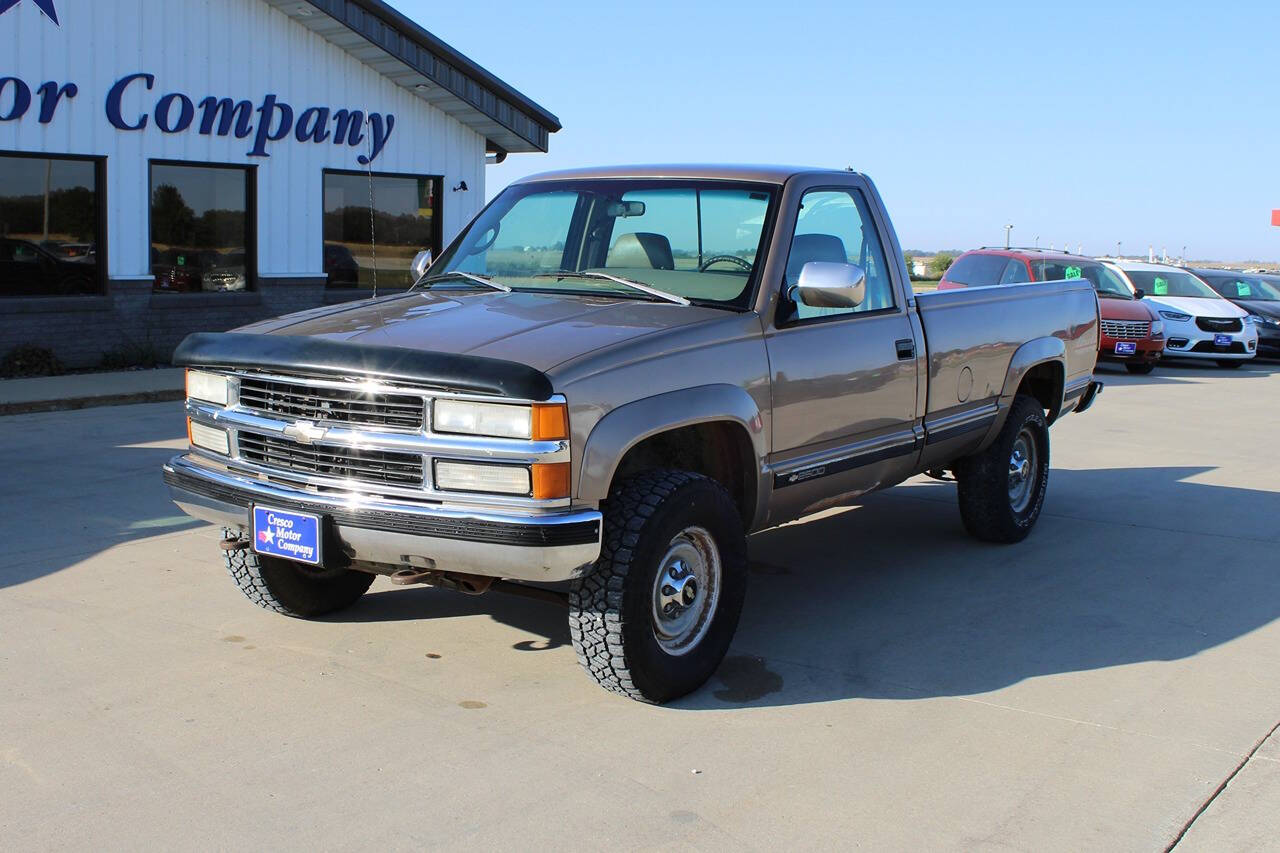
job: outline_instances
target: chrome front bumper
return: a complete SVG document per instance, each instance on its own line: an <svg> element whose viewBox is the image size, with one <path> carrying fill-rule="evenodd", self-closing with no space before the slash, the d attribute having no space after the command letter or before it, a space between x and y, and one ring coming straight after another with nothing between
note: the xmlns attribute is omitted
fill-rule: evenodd
<svg viewBox="0 0 1280 853"><path fill-rule="evenodd" d="M483 511L334 494L319 494L207 467L179 454L164 465L164 478L175 504L192 517L244 531L249 527L249 506L255 503L321 515L330 521L332 534L347 559L393 567L429 568L532 582L558 582L588 574L600 552L602 516L597 510L567 510L534 514Z"/></svg>

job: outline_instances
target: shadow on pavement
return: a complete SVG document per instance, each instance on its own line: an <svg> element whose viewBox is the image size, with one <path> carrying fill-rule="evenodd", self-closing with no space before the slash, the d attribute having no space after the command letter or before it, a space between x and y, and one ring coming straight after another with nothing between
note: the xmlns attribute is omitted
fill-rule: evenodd
<svg viewBox="0 0 1280 853"><path fill-rule="evenodd" d="M1188 657L1263 627L1280 616L1280 578L1274 557L1280 538L1280 494L1188 482L1201 468L1053 470L1049 502L1035 532L1020 546L992 546L968 539L959 521L952 485L915 483L875 497L858 510L757 534L751 544L756 571L731 656L708 687L676 704L691 709L743 704L780 705L855 697L909 699L986 693L1037 676ZM1173 516L1148 519L1155 529L1133 525L1135 500L1157 493L1162 507L1180 507Z"/></svg>
<svg viewBox="0 0 1280 853"><path fill-rule="evenodd" d="M1280 494L1189 482L1212 468L1053 470L1049 503L1036 531L1022 545L996 546L974 541L962 530L951 485L914 481L842 513L766 531L751 538L751 585L736 639L725 662L707 686L673 706L690 710L805 703L850 698L912 699L985 693L1037 676L1188 657L1250 632L1280 617L1280 578L1272 559L1280 540ZM563 608L496 592L479 598L425 587L372 593L333 621L366 622L484 616L545 639L516 648L556 648L570 644ZM1141 507L1157 493L1160 508L1179 507L1176 516L1145 515Z"/></svg>

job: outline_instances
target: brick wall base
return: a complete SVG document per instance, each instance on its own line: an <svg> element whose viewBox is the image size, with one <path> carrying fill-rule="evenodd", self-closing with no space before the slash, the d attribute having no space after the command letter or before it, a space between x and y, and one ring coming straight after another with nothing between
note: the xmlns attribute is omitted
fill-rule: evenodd
<svg viewBox="0 0 1280 853"><path fill-rule="evenodd" d="M256 290L250 292L169 294L152 292L152 281L112 280L105 296L0 299L0 356L23 343L51 348L60 361L70 367L96 367L108 352L151 350L164 360L187 334L196 331L223 331L255 321L328 304L368 297L370 292L358 290L325 290L325 278L258 278Z"/></svg>

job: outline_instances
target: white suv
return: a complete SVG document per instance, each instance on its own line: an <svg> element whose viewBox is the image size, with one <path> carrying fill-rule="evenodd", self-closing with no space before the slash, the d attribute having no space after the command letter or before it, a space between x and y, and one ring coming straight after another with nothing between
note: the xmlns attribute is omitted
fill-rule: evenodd
<svg viewBox="0 0 1280 853"><path fill-rule="evenodd" d="M1245 311L1222 297L1202 280L1186 270L1168 265L1107 259L1108 266L1117 271L1135 291L1144 291L1144 300L1154 308L1165 322L1166 347L1165 356L1215 360L1222 367L1235 368L1255 356L1257 347L1257 331Z"/></svg>

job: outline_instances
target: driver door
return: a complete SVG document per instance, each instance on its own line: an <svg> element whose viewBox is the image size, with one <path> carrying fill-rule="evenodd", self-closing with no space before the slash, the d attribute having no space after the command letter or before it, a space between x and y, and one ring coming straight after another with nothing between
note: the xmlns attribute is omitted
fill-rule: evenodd
<svg viewBox="0 0 1280 853"><path fill-rule="evenodd" d="M770 459L774 476L771 521L780 521L848 501L869 490L896 483L911 473L919 452L921 431L917 419L919 371L923 369L922 336L908 301L909 288L900 280L899 264L889 265L886 250L897 252L894 240L884 238L863 186L817 186L804 190L792 212L794 229L784 279L773 286L782 288L772 327L765 332L773 384L772 451ZM866 272L866 296L855 308L813 308L792 302L788 295L806 261L857 263Z"/></svg>

